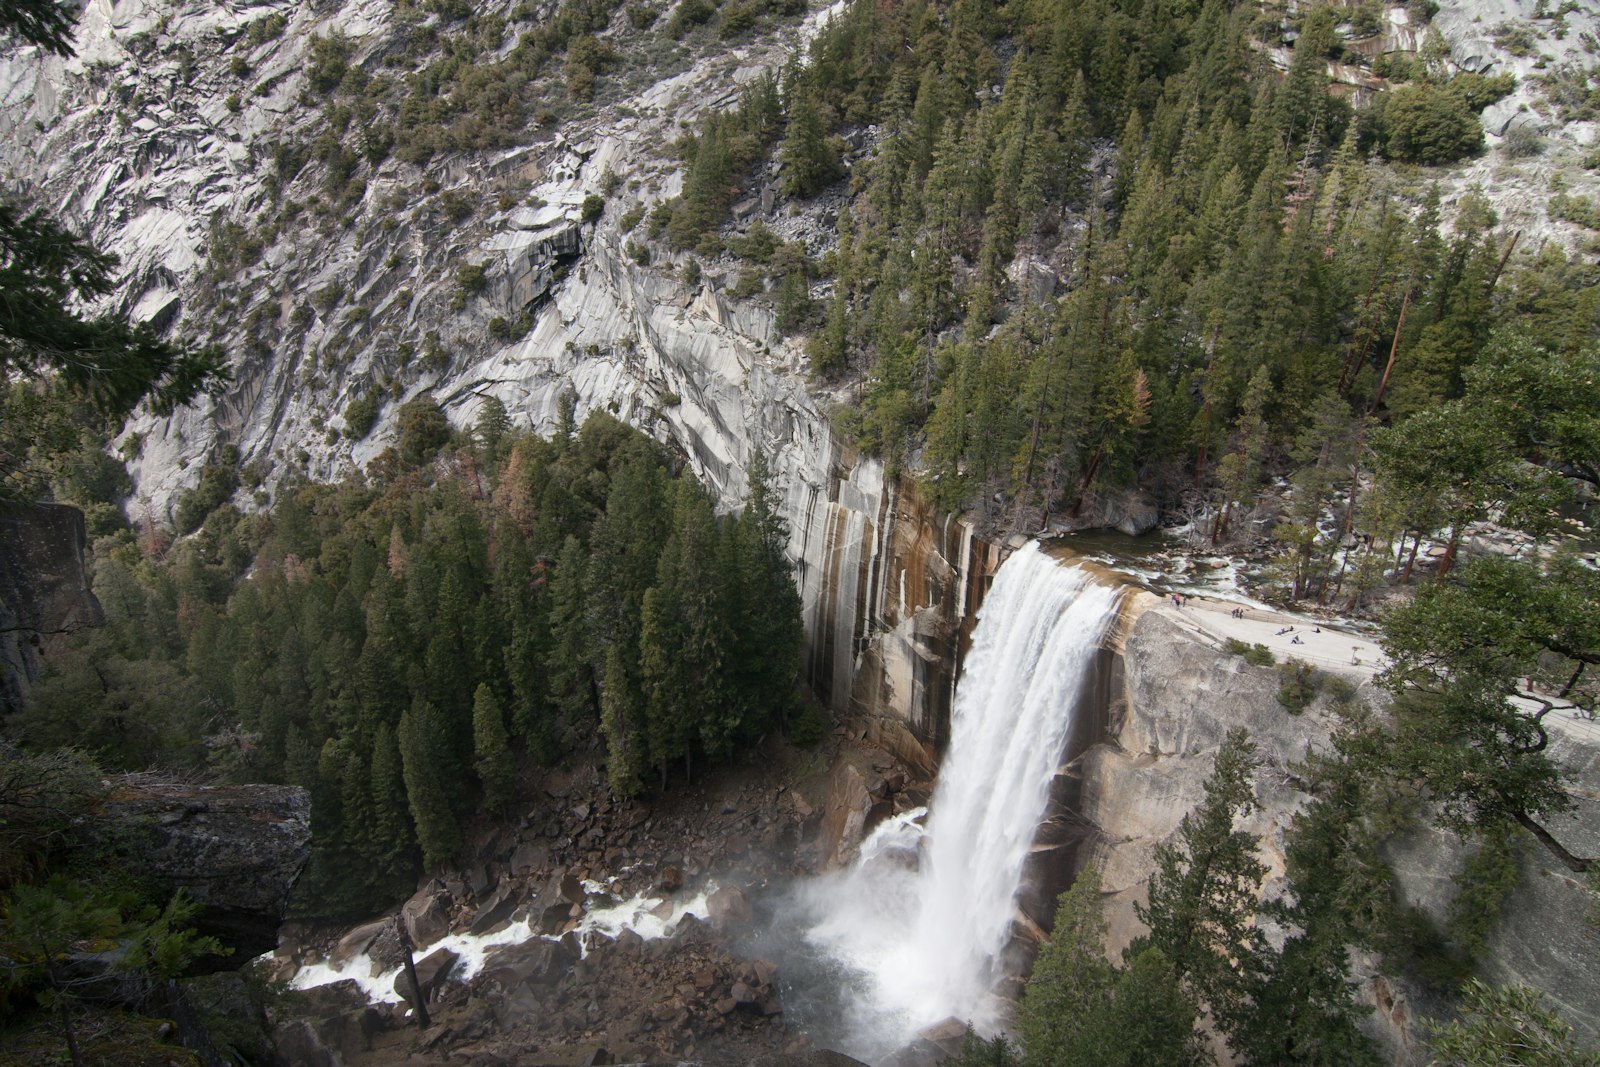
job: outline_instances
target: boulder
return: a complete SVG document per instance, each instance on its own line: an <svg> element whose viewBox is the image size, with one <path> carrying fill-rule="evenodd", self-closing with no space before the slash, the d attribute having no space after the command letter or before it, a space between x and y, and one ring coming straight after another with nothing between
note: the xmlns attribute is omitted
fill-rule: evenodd
<svg viewBox="0 0 1600 1067"><path fill-rule="evenodd" d="M748 901L742 890L732 886L722 886L707 898L709 916L712 922L725 929L751 922L753 915Z"/></svg>
<svg viewBox="0 0 1600 1067"><path fill-rule="evenodd" d="M656 881L656 891L669 894L677 892L684 884L684 875L682 869L674 865L666 865L659 870Z"/></svg>
<svg viewBox="0 0 1600 1067"><path fill-rule="evenodd" d="M477 935L485 934L508 923L512 915L521 904L520 895L510 885L502 885L491 897L480 906L469 928L470 933Z"/></svg>
<svg viewBox="0 0 1600 1067"><path fill-rule="evenodd" d="M551 941L540 938L519 944L492 947L486 954L484 966L478 981L503 993L524 985L553 985L561 979L576 958L568 945L560 941Z"/></svg>
<svg viewBox="0 0 1600 1067"><path fill-rule="evenodd" d="M559 893L561 897L574 905L581 906L585 903L587 895L581 880L576 873L568 871L561 879L559 885Z"/></svg>
<svg viewBox="0 0 1600 1067"><path fill-rule="evenodd" d="M392 927L393 919L383 918L356 927L342 937L329 955L328 962L337 969L357 955L366 952L383 933Z"/></svg>
<svg viewBox="0 0 1600 1067"><path fill-rule="evenodd" d="M415 946L419 948L432 944L449 932L450 899L446 890L436 881L432 881L402 906L401 915L408 934Z"/></svg>
<svg viewBox="0 0 1600 1067"><path fill-rule="evenodd" d="M293 886L310 855L310 804L308 792L298 787L263 785L214 787L156 781L143 776L116 781L95 818L84 826L97 847L164 897L182 888L201 908L195 924L201 934L215 936L234 951L230 958L209 957L217 966L235 967L238 961L274 950Z"/></svg>
<svg viewBox="0 0 1600 1067"><path fill-rule="evenodd" d="M549 862L548 848L530 841L518 845L512 853L509 863L511 874L518 876L530 875L548 866Z"/></svg>
<svg viewBox="0 0 1600 1067"><path fill-rule="evenodd" d="M426 999L436 992L455 968L459 961L458 954L447 948L441 947L415 963L417 984L422 996ZM406 982L403 975L399 982Z"/></svg>

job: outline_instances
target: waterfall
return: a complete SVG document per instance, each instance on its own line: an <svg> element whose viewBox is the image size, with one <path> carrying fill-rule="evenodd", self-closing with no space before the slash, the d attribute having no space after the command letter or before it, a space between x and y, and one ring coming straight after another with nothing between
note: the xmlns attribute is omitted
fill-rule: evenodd
<svg viewBox="0 0 1600 1067"><path fill-rule="evenodd" d="M850 986L844 1051L872 1061L908 1041L919 1029L952 1016L970 1021L984 1033L996 1030L1004 1009L995 995L1022 873L1069 735L1079 697L1117 604L1118 591L1098 583L1083 569L1060 565L1031 543L1006 559L983 603L956 693L950 742L924 828L917 825L920 809L887 821L869 836L854 867L811 889L809 940L839 964L840 980Z"/></svg>

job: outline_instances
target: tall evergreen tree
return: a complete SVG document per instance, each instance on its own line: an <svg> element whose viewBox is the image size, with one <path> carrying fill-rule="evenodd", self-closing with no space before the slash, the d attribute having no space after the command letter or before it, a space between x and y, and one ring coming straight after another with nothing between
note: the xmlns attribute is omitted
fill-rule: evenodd
<svg viewBox="0 0 1600 1067"><path fill-rule="evenodd" d="M515 786L516 775L501 705L487 684L479 683L474 694L473 728L474 748L474 768L484 789L484 806L491 811L503 811L510 802Z"/></svg>

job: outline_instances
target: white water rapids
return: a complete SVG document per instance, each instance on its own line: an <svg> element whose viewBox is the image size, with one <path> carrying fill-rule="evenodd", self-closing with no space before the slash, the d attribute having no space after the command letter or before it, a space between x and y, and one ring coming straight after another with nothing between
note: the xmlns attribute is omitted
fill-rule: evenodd
<svg viewBox="0 0 1600 1067"><path fill-rule="evenodd" d="M1031 543L1006 559L984 601L956 693L950 741L924 830L918 809L885 822L869 836L854 867L802 890L804 905L813 917L807 938L841 966L840 980L849 985L842 1050L872 1062L912 1039L920 1029L953 1016L992 1034L1002 1021L1004 1006L995 995L1023 870L1072 726L1075 708L1117 604L1118 593L1080 568L1062 566Z"/></svg>

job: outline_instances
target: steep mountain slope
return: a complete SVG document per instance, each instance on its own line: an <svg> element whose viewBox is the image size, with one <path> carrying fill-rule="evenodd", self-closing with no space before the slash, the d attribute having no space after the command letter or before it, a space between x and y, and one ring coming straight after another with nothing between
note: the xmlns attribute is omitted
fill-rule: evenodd
<svg viewBox="0 0 1600 1067"><path fill-rule="evenodd" d="M777 453L777 467L819 485L831 460L830 427L804 385L801 347L776 335L768 297L730 296L743 267L727 254L706 256L704 275L688 285L672 269L685 258L646 238L640 216L682 188L672 141L704 115L727 112L761 71L776 71L838 6L804 17L761 16L754 34L691 27L677 44L649 5L584 12L603 53L594 89L572 85L574 59L517 65L523 40L582 9L488 4L464 26L449 5L264 3L211 5L94 0L83 10L77 57L63 61L23 51L0 60L0 120L6 172L124 259L120 305L135 317L221 340L235 357L235 382L216 402L131 426L124 444L140 489L134 517L166 516L179 490L228 444L270 484L292 469L325 479L370 461L391 441L397 402L430 388L458 423L470 422L482 396L498 396L519 422L552 428L562 389L575 390L579 412L604 407L678 445L730 504L740 495L743 465L757 444ZM1583 64L1595 39L1592 13L1501 0L1443 5L1433 21L1462 69L1517 74L1517 89L1484 113L1492 149L1473 163L1429 174L1451 190L1483 189L1526 248L1548 239L1577 244L1585 231L1554 218L1546 193L1557 170L1577 189L1592 183L1578 157L1594 136ZM735 212L744 224L759 218L818 254L832 244L835 203L785 199L774 159L760 165ZM1407 8L1391 7L1372 28L1354 17L1342 27L1349 55L1403 56L1435 46ZM464 79L416 88L413 83L465 48L466 63L524 88L486 131L493 105L471 95ZM1041 292L1061 287L1060 254L1047 247L1024 253L1013 273L1042 272ZM1329 74L1362 93L1385 84L1366 68L1333 62ZM1544 139L1544 155L1512 158L1504 138L1519 126ZM372 399L377 429L352 424L351 401ZM419 148L406 132L425 113L435 138ZM1286 44L1263 49L1281 69L1292 57ZM850 136L865 147L877 136L870 127Z"/></svg>

